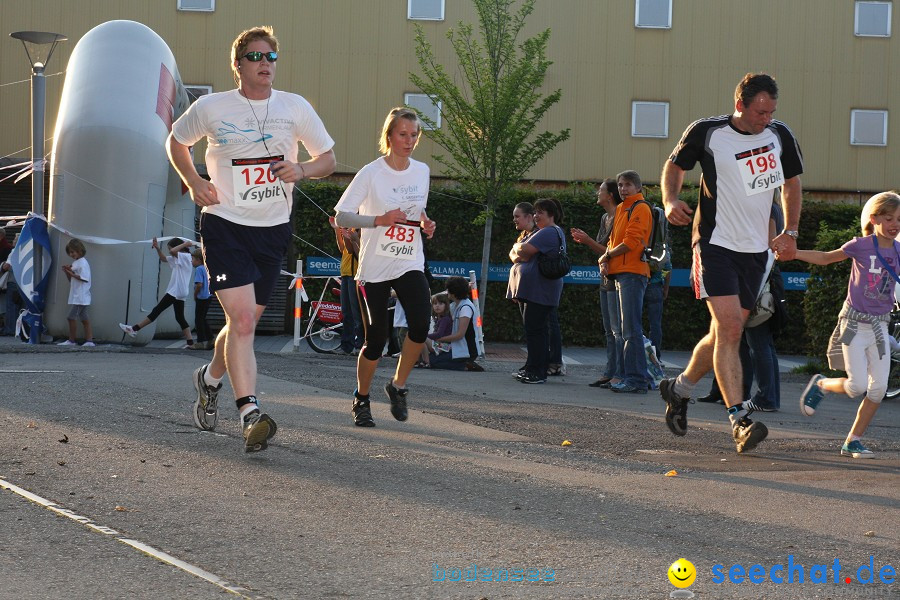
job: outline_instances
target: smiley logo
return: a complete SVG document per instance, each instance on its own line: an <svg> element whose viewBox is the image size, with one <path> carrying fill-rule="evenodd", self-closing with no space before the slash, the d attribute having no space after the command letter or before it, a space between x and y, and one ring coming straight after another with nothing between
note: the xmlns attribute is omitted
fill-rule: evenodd
<svg viewBox="0 0 900 600"><path fill-rule="evenodd" d="M680 558L670 566L667 573L670 581L676 588L687 588L696 580L696 570L693 564L684 558Z"/></svg>

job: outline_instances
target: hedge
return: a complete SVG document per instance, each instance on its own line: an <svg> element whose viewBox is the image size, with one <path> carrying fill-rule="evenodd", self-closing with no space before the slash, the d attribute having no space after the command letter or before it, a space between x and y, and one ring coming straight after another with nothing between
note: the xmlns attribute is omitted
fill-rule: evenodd
<svg viewBox="0 0 900 600"><path fill-rule="evenodd" d="M822 355L846 289L847 277L840 267L811 268L805 263L794 261L782 264L782 271L812 272L818 277L807 292L787 291L789 318L787 328L775 339L778 352L789 354ZM474 223L484 209L481 203L451 185L436 185L430 192L427 214L438 223L436 237L425 242L426 257L433 261L481 262L484 228ZM490 262L503 263L508 261L507 253L516 236L511 219L513 207L519 202L532 202L541 197L556 197L564 208L563 228L577 226L592 234L597 230L602 209L596 203L595 189L592 184L574 183L563 189L541 189L528 185L521 186L512 197L498 203L493 224ZM306 181L295 192L295 212L296 254L301 257L338 254L333 232L327 220L346 185ZM565 284L560 307L560 324L565 345L603 346L604 339L596 285ZM812 248L824 243L831 250L858 233L859 207L807 201L801 214L799 248ZM709 316L704 303L695 300L689 288L672 287L664 306L663 321L664 349L689 350L709 330ZM506 282L490 282L488 286L483 332L487 341L518 342L522 339L521 319L517 307L505 299ZM690 268L691 256L689 227L670 227L674 268ZM597 258L586 247L569 241L569 252L574 265L594 265ZM697 189L685 188L680 198L693 207L697 205ZM646 187L645 194L650 200L660 202L659 187ZM318 295L321 283L308 283L310 294ZM441 281L435 281L433 291L441 290Z"/></svg>

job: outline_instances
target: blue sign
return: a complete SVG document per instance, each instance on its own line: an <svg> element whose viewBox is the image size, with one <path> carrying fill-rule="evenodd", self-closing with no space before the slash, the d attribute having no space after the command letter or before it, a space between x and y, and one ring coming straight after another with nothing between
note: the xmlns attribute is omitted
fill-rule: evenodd
<svg viewBox="0 0 900 600"><path fill-rule="evenodd" d="M470 271L475 271L476 275L480 275L481 263L475 262L452 262L436 261L429 263L429 269L434 276L441 278L456 276L468 277ZM338 276L340 272L340 265L339 261L324 257L307 257L305 274L312 275ZM564 279L564 283L595 285L600 283L599 267L573 265L571 271ZM794 290L805 291L809 273L783 272L782 276L784 280L786 290ZM492 282L499 281L508 281L511 264L490 264L488 280ZM670 281L671 287L690 287L689 279L690 269L673 269Z"/></svg>

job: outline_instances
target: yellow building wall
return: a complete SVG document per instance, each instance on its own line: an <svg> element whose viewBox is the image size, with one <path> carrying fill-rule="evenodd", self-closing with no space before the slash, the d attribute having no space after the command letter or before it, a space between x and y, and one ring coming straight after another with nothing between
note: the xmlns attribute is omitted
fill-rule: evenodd
<svg viewBox="0 0 900 600"><path fill-rule="evenodd" d="M854 2L847 0L674 0L671 29L636 29L634 0L540 0L526 28L527 36L551 28L548 56L553 62L544 89L563 89L562 101L551 110L541 130L571 129L572 135L532 169L528 178L554 181L593 180L634 168L649 182L658 181L660 169L686 126L697 118L733 112L733 88L746 71L766 71L777 78L781 90L777 118L787 123L800 140L806 162L805 188L827 191L872 191L900 187L897 171L900 142L900 34L895 5L891 38L854 37ZM416 23L423 28L439 59L451 66L454 58L445 33L460 21L475 23L476 13L468 0L447 0L444 22L406 20L407 0L218 0L214 13L176 12L176 0L3 0L0 4L2 62L0 68L0 156L31 154L29 70L21 43L6 34L20 30L54 31L70 37L58 47L47 69L47 139L52 136L66 62L78 39L94 26L114 18L140 21L155 31L171 46L184 83L212 85L215 92L234 88L229 67L229 44L240 30L259 24L273 24L281 46L275 87L303 95L315 106L335 140L340 172L351 173L377 156L376 138L387 110L403 102L403 93L417 91L409 81L409 71L418 71L413 42ZM850 146L850 110L856 108L889 110L888 147ZM631 103L635 100L670 102L669 131L665 139L631 138ZM426 136L416 155L439 171L430 154L441 151ZM696 169L687 179L697 181L699 173Z"/></svg>

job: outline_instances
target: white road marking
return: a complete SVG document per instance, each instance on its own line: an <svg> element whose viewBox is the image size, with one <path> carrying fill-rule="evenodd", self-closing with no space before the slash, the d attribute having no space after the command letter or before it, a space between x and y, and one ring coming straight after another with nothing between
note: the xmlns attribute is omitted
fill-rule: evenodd
<svg viewBox="0 0 900 600"><path fill-rule="evenodd" d="M66 371L58 370L35 370L13 369L0 369L0 373L16 374L17 373L63 373Z"/></svg>
<svg viewBox="0 0 900 600"><path fill-rule="evenodd" d="M244 588L230 583L223 579L203 569L187 563L164 552L156 549L139 541L127 538L114 529L95 523L88 517L80 515L51 501L32 493L5 480L0 478L0 488L8 490L21 496L59 515L66 517L83 525L96 532L112 537L117 541L127 545L163 562L178 568L192 575L205 580L229 592L250 600L254 597L245 594L250 592Z"/></svg>

